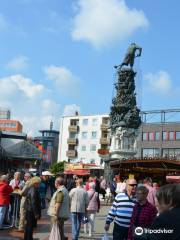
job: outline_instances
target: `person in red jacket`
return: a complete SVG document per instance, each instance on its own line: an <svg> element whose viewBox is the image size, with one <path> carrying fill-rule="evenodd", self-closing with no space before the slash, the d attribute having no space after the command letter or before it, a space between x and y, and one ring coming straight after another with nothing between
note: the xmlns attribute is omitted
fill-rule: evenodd
<svg viewBox="0 0 180 240"><path fill-rule="evenodd" d="M2 226L4 219L6 211L6 210L10 202L10 193L14 191L13 190L11 186L9 185L8 181L8 177L6 175L2 175L0 178L0 229L2 229Z"/></svg>

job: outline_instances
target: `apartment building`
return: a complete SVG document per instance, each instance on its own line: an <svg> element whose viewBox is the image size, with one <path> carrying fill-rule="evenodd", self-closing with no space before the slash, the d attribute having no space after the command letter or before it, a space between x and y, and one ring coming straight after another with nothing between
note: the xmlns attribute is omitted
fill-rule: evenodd
<svg viewBox="0 0 180 240"><path fill-rule="evenodd" d="M60 128L59 143L58 157L58 161L67 161L73 163L79 162L98 165L102 164L103 160L99 154L102 150L108 150L110 145L109 128L108 130L109 122L109 115L92 115L84 116L76 115L71 117L65 116L61 118Z"/></svg>

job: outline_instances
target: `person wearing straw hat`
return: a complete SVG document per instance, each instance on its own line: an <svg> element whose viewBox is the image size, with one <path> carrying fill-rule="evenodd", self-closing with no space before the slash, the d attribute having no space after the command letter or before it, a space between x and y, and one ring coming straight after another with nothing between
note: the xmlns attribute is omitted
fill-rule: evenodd
<svg viewBox="0 0 180 240"><path fill-rule="evenodd" d="M35 227L37 219L39 219L41 215L41 203L39 193L39 187L41 180L39 177L35 176L30 181L30 188L29 188L27 193L25 205L26 211L26 218L25 216L26 222L24 236L24 240L33 240L33 228Z"/></svg>

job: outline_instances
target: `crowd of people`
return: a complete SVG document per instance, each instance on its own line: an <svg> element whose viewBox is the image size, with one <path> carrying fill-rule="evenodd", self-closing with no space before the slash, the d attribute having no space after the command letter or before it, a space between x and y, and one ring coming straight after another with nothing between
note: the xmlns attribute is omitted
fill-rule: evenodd
<svg viewBox="0 0 180 240"><path fill-rule="evenodd" d="M142 181L139 181L139 183L134 179L127 179L125 183L118 180L120 186L116 186L116 189L124 188L119 192L113 191L115 196L113 204L106 219L105 230L108 231L111 223L114 221L113 236L113 240L176 240L180 239L180 184L169 184L158 187L157 184L153 184L151 178L146 178Z"/></svg>
<svg viewBox="0 0 180 240"><path fill-rule="evenodd" d="M0 175L0 229L3 229L4 224L10 221L18 220L17 230L24 233L24 240L33 240L33 230L37 225L37 220L41 218L41 210L46 208L51 222L50 239L54 239L55 234L59 231L59 235L55 240L64 240L68 239L67 234L64 230L64 223L71 217L72 233L72 240L78 240L81 227L83 223L85 235L90 238L95 232L95 221L96 215L100 210L100 195L104 200L108 187L112 195L112 205L107 216L105 223L105 232L109 232L110 224L114 221L113 236L113 240L167 240L171 240L180 239L180 184L170 184L159 187L157 184L153 183L151 178L146 178L138 182L132 178L122 181L119 176L115 176L112 182L108 183L104 177L99 178L90 176L86 182L81 178L74 175L72 178L64 178L63 174L55 177L37 176L33 176L29 173L25 173L23 179L20 172L15 172L13 179L9 179L9 175ZM47 191L49 187L49 195L51 198L49 203L47 203ZM161 231L157 235L157 230Z"/></svg>

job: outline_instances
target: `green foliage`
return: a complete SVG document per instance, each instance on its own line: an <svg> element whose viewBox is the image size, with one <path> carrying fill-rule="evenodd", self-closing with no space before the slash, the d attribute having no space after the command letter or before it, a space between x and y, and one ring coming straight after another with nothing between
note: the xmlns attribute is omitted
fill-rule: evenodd
<svg viewBox="0 0 180 240"><path fill-rule="evenodd" d="M54 174L63 173L64 171L64 167L65 161L61 162L55 163L51 166L51 172Z"/></svg>

